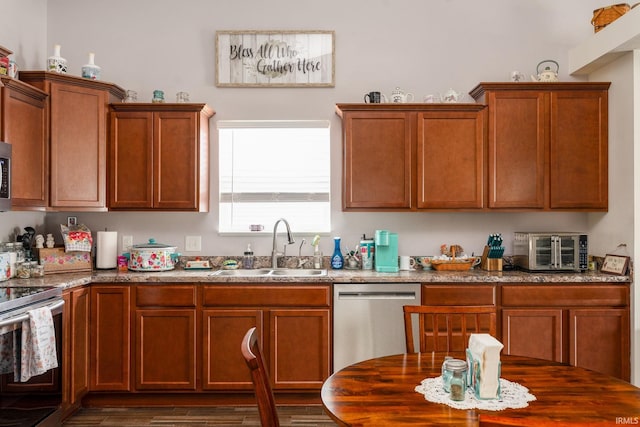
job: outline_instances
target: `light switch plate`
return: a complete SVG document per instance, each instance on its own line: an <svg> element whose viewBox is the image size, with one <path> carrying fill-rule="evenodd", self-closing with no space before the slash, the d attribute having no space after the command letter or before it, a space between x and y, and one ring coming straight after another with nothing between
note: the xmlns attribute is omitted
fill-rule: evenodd
<svg viewBox="0 0 640 427"><path fill-rule="evenodd" d="M185 236L185 251L194 252L202 251L201 250L201 236Z"/></svg>

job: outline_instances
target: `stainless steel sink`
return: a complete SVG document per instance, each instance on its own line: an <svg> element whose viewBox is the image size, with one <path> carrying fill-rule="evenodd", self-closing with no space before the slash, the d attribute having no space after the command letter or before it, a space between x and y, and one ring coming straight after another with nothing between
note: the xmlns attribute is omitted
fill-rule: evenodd
<svg viewBox="0 0 640 427"><path fill-rule="evenodd" d="M271 271L271 275L276 276L289 276L293 277L300 276L323 276L327 275L327 269L275 269Z"/></svg>
<svg viewBox="0 0 640 427"><path fill-rule="evenodd" d="M227 270L220 270L213 274L219 276L248 277L264 277L268 276L291 277L325 276L327 275L327 269L290 269L285 268L281 269L259 269L251 270L247 269Z"/></svg>
<svg viewBox="0 0 640 427"><path fill-rule="evenodd" d="M234 270L220 270L214 274L221 276L234 276L238 277L247 276L265 276L269 275L272 270L270 269L238 269Z"/></svg>

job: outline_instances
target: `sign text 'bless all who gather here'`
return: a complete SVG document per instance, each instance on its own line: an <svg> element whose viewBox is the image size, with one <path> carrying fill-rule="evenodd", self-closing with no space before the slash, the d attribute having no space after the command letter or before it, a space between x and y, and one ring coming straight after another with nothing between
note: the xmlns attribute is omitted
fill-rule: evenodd
<svg viewBox="0 0 640 427"><path fill-rule="evenodd" d="M334 31L217 31L216 36L216 86L221 87L334 87L335 54L334 49Z"/></svg>

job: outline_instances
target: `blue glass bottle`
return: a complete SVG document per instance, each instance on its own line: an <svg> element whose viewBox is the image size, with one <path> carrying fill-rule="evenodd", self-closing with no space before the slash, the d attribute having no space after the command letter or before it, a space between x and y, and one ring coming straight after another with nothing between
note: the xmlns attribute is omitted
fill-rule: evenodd
<svg viewBox="0 0 640 427"><path fill-rule="evenodd" d="M331 267L334 269L342 269L344 264L344 260L340 247L340 241L341 241L340 237L334 237L334 251L331 260Z"/></svg>

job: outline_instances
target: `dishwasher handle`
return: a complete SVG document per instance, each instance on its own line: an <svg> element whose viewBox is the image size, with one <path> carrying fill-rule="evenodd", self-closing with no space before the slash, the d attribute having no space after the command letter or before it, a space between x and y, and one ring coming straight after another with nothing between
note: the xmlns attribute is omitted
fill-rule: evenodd
<svg viewBox="0 0 640 427"><path fill-rule="evenodd" d="M347 300L372 300L376 299L399 300L416 300L418 296L416 291L341 291L337 293L338 299Z"/></svg>

